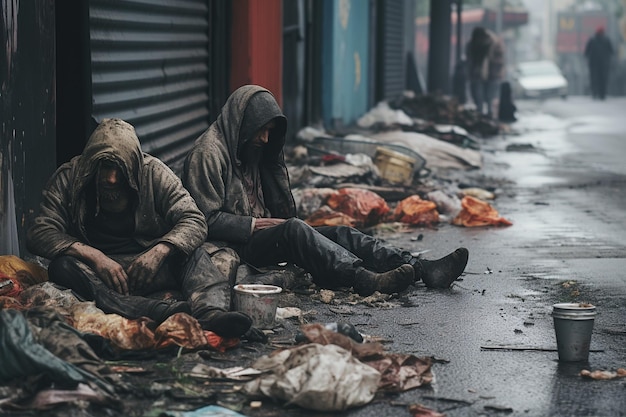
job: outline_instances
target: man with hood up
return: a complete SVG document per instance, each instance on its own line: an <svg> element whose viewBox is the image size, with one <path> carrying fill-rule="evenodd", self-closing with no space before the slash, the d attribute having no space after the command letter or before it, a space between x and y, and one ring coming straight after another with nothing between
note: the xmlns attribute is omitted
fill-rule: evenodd
<svg viewBox="0 0 626 417"><path fill-rule="evenodd" d="M255 267L274 266L282 262L295 264L310 273L315 284L324 288L352 287L358 294L365 296L376 292L391 293L404 291L419 278L429 287L446 288L464 271L468 258L468 251L463 247L436 262L414 258L409 252L385 245L380 241L353 228L344 226L312 227L296 217L296 210L283 153L287 121L273 95L261 86L247 85L238 89L229 97L217 119L197 141L185 160L182 180L208 221L208 240L224 241L236 250L242 260Z"/></svg>
<svg viewBox="0 0 626 417"><path fill-rule="evenodd" d="M160 160L143 152L133 126L120 119L105 119L95 129L81 154L58 168L43 191L40 211L27 235L28 251L52 260L48 268L49 279L59 285L70 288L82 298L95 301L96 305L106 313L115 313L133 320L143 316L153 319L158 324L174 313L185 312L194 316L204 328L224 337L238 337L250 330L251 318L243 313L227 311L230 292L227 279L213 264L209 255L202 247L207 231L205 218L177 176ZM186 301L169 302L147 296L160 290L180 290Z"/></svg>

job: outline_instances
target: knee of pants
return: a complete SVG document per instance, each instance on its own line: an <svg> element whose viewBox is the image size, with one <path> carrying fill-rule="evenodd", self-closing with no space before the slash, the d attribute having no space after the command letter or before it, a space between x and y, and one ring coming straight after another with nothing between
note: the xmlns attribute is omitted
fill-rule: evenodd
<svg viewBox="0 0 626 417"><path fill-rule="evenodd" d="M50 281L56 282L59 280L63 281L63 277L67 276L69 271L74 270L77 266L77 262L80 262L76 258L69 256L61 256L56 258L49 264L48 269L48 276Z"/></svg>
<svg viewBox="0 0 626 417"><path fill-rule="evenodd" d="M301 231L306 231L313 230L313 228L301 219L295 218L290 218L283 223L283 227L287 235L291 235L293 233L297 233Z"/></svg>

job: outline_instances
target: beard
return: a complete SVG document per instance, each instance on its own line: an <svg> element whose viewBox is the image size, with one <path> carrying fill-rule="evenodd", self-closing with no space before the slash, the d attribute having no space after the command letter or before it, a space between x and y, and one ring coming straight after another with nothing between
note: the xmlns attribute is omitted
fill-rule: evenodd
<svg viewBox="0 0 626 417"><path fill-rule="evenodd" d="M106 211L115 212L121 212L127 209L130 203L132 193L130 187L127 186L107 187L100 186L98 190L98 199L100 207Z"/></svg>
<svg viewBox="0 0 626 417"><path fill-rule="evenodd" d="M244 148L242 154L242 161L247 165L258 165L262 157L263 152L263 148L260 146L256 146L250 143L248 143Z"/></svg>
<svg viewBox="0 0 626 417"><path fill-rule="evenodd" d="M119 200L122 195L122 190L120 189L104 189L100 188L99 193L99 195L100 201L105 202L113 202Z"/></svg>

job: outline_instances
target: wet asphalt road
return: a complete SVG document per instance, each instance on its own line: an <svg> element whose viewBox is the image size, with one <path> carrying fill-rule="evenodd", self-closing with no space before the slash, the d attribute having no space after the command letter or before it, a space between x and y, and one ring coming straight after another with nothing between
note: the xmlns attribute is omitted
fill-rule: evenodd
<svg viewBox="0 0 626 417"><path fill-rule="evenodd" d="M428 250L425 258L437 258L462 245L470 248L470 258L464 278L449 290L430 290L419 284L398 301L398 308L376 309L356 306L340 318L352 323L363 333L384 338L389 351L436 357L445 361L433 365L435 380L431 387L421 388L379 399L365 407L333 415L356 417L410 416L407 405L419 403L449 416L626 416L626 378L607 381L585 380L578 375L582 369L615 371L626 366L626 135L623 122L626 99L614 99L598 102L582 97L572 97L566 101L518 102L520 120L512 127L519 133L481 140L486 163L483 170L460 174L456 180L468 185L495 189L497 197L492 205L514 225L502 228L462 228L445 224L436 230L418 229L409 233L384 236L387 241L414 251ZM599 313L595 321L588 363L559 364L551 310L555 302L587 301L596 305ZM337 321L337 314L317 305L318 320ZM495 346L529 346L539 350L484 350ZM291 411L281 415L329 415L324 413ZM247 415L257 415L252 409Z"/></svg>

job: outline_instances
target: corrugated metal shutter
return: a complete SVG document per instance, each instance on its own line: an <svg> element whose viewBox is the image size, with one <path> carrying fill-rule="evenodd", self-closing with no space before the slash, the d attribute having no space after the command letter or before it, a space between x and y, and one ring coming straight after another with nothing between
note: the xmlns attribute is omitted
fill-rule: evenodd
<svg viewBox="0 0 626 417"><path fill-rule="evenodd" d="M405 7L404 0L386 0L378 2L380 10L377 12L382 14L379 21L379 32L380 40L379 45L383 48L378 51L379 60L379 95L378 100L382 100L391 98L401 94L405 87L405 52L404 43L405 39L404 28L404 24L405 20L404 15Z"/></svg>
<svg viewBox="0 0 626 417"><path fill-rule="evenodd" d="M93 114L97 121L106 118L114 117L123 119L134 125L145 152L152 154L171 164L183 157L195 140L208 126L210 120L209 109L210 86L209 81L209 9L206 0L90 0L90 27L93 95Z"/></svg>

